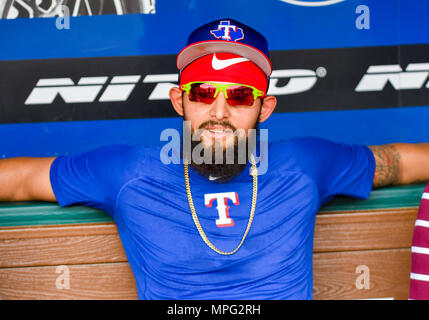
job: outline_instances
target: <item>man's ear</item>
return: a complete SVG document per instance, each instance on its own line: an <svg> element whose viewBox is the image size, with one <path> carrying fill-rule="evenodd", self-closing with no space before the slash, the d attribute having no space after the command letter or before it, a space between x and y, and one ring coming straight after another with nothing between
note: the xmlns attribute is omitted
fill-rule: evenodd
<svg viewBox="0 0 429 320"><path fill-rule="evenodd" d="M259 120L261 123L268 119L274 110L277 104L277 100L275 96L266 96L263 100L262 107L261 105L261 110Z"/></svg>
<svg viewBox="0 0 429 320"><path fill-rule="evenodd" d="M170 89L169 94L170 99L173 106L176 112L181 116L185 115L184 114L183 108L182 91L179 87L174 87Z"/></svg>

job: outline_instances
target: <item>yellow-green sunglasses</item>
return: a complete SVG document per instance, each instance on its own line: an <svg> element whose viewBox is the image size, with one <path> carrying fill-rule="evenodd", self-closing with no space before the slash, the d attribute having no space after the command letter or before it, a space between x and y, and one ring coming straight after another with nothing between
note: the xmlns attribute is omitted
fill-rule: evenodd
<svg viewBox="0 0 429 320"><path fill-rule="evenodd" d="M258 97L264 97L265 93L262 91L248 85L233 83L222 84L210 82L196 81L179 86L181 87L179 88L187 93L190 101L199 102L210 104L215 100L220 91L222 91L228 103L232 106L236 106L240 105L251 106Z"/></svg>

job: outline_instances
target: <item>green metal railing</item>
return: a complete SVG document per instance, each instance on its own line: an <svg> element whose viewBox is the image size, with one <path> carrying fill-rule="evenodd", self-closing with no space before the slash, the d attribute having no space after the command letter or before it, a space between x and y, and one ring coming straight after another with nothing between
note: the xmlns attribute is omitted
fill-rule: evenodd
<svg viewBox="0 0 429 320"><path fill-rule="evenodd" d="M0 202L0 227L26 226L49 225L113 222L113 219L106 213L100 210L81 206L73 206L61 208L58 204L45 202ZM426 184L417 184L411 185L389 187L373 190L368 198L364 200L346 197L339 197L324 205L319 212L344 211L365 210L386 209L412 207L418 207L420 202L423 191Z"/></svg>

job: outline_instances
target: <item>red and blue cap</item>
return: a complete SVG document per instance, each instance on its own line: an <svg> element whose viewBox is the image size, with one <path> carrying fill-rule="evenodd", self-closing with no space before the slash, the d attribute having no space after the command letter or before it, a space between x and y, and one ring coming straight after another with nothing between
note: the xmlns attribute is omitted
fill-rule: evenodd
<svg viewBox="0 0 429 320"><path fill-rule="evenodd" d="M197 59L209 54L218 53L228 53L237 55L248 59L261 69L268 79L272 72L272 65L269 57L268 44L266 39L258 32L252 28L242 23L232 19L226 18L213 21L202 26L193 31L188 38L185 48L178 54L176 63L180 72Z"/></svg>

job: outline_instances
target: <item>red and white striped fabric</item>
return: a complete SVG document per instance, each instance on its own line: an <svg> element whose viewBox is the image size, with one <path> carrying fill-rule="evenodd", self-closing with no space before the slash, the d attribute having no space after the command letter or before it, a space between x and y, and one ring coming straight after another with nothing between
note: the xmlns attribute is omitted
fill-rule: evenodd
<svg viewBox="0 0 429 320"><path fill-rule="evenodd" d="M410 288L409 299L418 300L429 300L429 183L425 188L422 197L414 230L411 249L412 255L412 261L410 279Z"/></svg>

